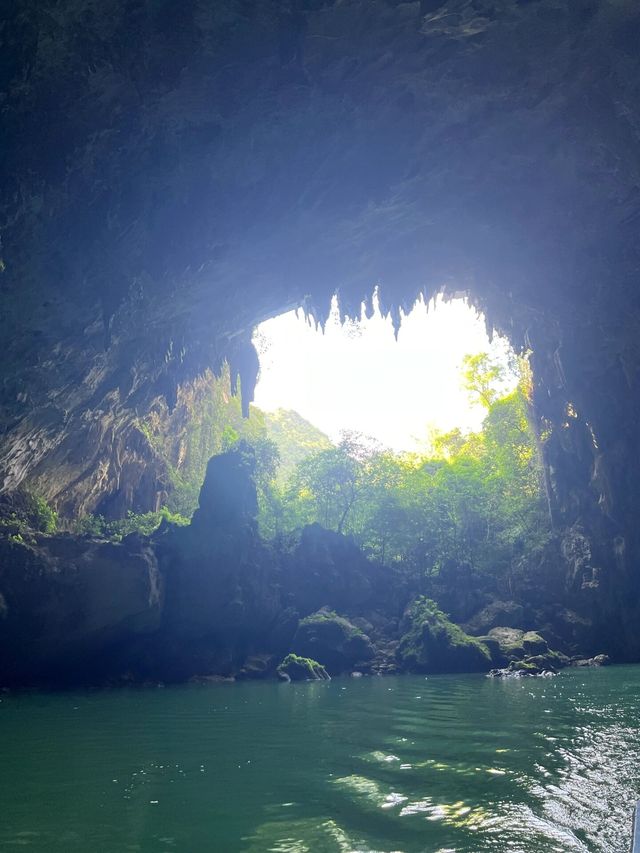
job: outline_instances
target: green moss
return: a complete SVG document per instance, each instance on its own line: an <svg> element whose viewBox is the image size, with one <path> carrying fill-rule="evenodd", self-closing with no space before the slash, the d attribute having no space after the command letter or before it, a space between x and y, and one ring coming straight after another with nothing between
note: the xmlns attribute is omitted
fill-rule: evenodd
<svg viewBox="0 0 640 853"><path fill-rule="evenodd" d="M292 645L303 654L322 660L324 664L332 675L352 669L357 666L358 670L374 657L375 651L368 637L347 619L326 608L324 608L300 620Z"/></svg>
<svg viewBox="0 0 640 853"><path fill-rule="evenodd" d="M313 659L290 653L283 660L277 668L277 671L280 676L288 676L290 680L328 680L329 677L323 665Z"/></svg>
<svg viewBox="0 0 640 853"><path fill-rule="evenodd" d="M362 631L345 618L340 616L334 611L327 608L324 608L304 618L300 622L300 626L305 627L322 626L328 623L333 623L340 627L346 638L361 637L367 637Z"/></svg>
<svg viewBox="0 0 640 853"><path fill-rule="evenodd" d="M520 661L512 661L509 667L510 670L522 672L530 674L535 674L541 671L541 668L532 661L526 660L522 660Z"/></svg>
<svg viewBox="0 0 640 853"><path fill-rule="evenodd" d="M398 651L398 656L402 665L411 671L424 672L446 672L485 671L490 669L492 661L488 648L475 638L468 635L458 626L451 622L432 600L420 596L413 604L407 613L408 629L401 639Z"/></svg>
<svg viewBox="0 0 640 853"><path fill-rule="evenodd" d="M527 631L522 638L522 645L526 654L529 655L543 655L548 652L548 647L546 642L541 635L534 631Z"/></svg>

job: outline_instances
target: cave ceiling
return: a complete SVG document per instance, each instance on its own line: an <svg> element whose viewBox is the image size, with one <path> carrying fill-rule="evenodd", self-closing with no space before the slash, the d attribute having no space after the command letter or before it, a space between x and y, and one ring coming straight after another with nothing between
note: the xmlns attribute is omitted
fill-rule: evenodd
<svg viewBox="0 0 640 853"><path fill-rule="evenodd" d="M379 283L383 305L392 312L438 290L465 291L514 345L535 350L541 411L553 421L568 398L589 411L589 423L604 443L614 417L630 423L638 411L618 398L637 389L640 243L640 7L630 0L459 0L400 3L393 0L225 0L24 0L5 9L2 24L0 187L2 378L0 465L5 489L54 465L65 490L90 475L92 497L113 480L105 454L121 452L117 437L159 393L171 400L178 385L228 357L249 389L257 367L248 343L254 323L298 305L322 319L336 290L344 312L355 313ZM593 396L599 386L617 389L600 421ZM601 477L600 497L613 490Z"/></svg>

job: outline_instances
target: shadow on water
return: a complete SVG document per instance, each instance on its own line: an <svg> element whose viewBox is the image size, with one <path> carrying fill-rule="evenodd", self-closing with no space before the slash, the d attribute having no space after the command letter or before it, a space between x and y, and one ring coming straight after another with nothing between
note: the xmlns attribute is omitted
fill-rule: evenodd
<svg viewBox="0 0 640 853"><path fill-rule="evenodd" d="M338 679L328 683L270 684L123 690L95 693L7 695L0 701L0 746L3 768L0 780L0 847L53 851L217 851L245 853L448 853L582 851L627 852L633 803L640 793L640 667L617 667L598 670L573 670L553 679L491 680L478 676L457 676Z"/></svg>

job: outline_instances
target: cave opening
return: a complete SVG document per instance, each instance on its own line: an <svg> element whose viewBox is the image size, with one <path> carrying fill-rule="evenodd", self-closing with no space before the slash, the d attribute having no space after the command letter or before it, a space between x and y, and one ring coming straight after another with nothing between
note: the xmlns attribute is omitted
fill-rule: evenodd
<svg viewBox="0 0 640 853"><path fill-rule="evenodd" d="M335 296L328 316L321 324L303 312L290 311L259 324L252 337L260 358L260 370L248 426L256 453L260 530L267 539L316 523L339 534L348 534L378 562L427 581L454 567L466 566L489 579L504 597L511 597L533 554L539 554L551 533L539 441L534 427L531 372L527 353L518 356L506 338L492 333L483 315L464 297L435 296L428 304L421 298L395 318L383 311L377 290L368 311L363 303L359 317L345 317Z"/></svg>
<svg viewBox="0 0 640 853"><path fill-rule="evenodd" d="M483 352L494 366L496 389L505 394L516 388L518 367L517 356L508 339L488 329L485 317L462 295L447 299L437 294L427 303L421 295L406 313L400 310L395 324L390 313L383 313L376 289L368 313L363 302L358 318L341 316L338 296L333 297L329 315L322 325L300 311L290 311L262 322L254 330L253 341L261 364L253 402L261 411L294 410L336 442L343 431L358 432L397 452L409 452L425 446L432 434L459 430L464 433L480 430L486 412L481 400L464 386L465 358Z"/></svg>

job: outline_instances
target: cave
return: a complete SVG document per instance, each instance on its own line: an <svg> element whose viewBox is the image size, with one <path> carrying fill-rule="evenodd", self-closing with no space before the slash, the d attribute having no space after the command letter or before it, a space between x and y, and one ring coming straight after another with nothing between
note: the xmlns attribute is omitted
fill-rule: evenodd
<svg viewBox="0 0 640 853"><path fill-rule="evenodd" d="M395 329L390 315L382 316L375 291L368 317L363 304L359 317L341 321L339 303L334 296L328 320L322 326L300 312L290 311L259 324L252 337L259 358L259 371L251 412L270 414L293 412L337 445L346 432L397 454L425 451L436 437L458 429L464 435L481 429L486 410L464 384L465 358L483 352L496 366L497 397L517 387L519 360L507 341L487 330L486 321L461 297L446 301L439 297L426 304L420 299ZM287 457L284 445L279 452Z"/></svg>
<svg viewBox="0 0 640 853"><path fill-rule="evenodd" d="M0 461L3 491L31 483L64 514L91 510L127 483L123 506L138 492L155 493L153 461L133 421L160 396L172 407L180 385L228 359L248 403L258 367L250 333L261 320L298 305L321 322L336 289L344 315L355 315L378 283L384 308L396 316L420 295L462 290L517 350L532 350L536 413L541 429L553 432L546 450L553 514L568 535L566 572L604 621L616 616L618 654L637 659L638 459L636 448L638 361L637 344L638 108L636 39L640 17L631 4L538 2L368 3L225 4L167 3L26 3L7 12L2 30L5 58L2 233L2 419Z"/></svg>
<svg viewBox="0 0 640 853"><path fill-rule="evenodd" d="M1 332L0 505L28 487L66 519L98 512L116 516L158 508L167 476L139 421L159 405L173 412L182 392L208 372L220 374L226 364L248 414L260 364L251 337L258 323L295 308L322 325L335 293L344 319L370 310L373 288L396 326L418 298L464 296L517 351L531 353L533 418L542 443L549 510L559 546L553 590L590 626L586 652L604 651L619 663L640 661L640 486L638 423L640 415L640 239L640 8L629 0L287 0L207 2L203 0L27 0L5 6L0 26L3 60L0 82L3 140L0 156L0 326ZM35 579L42 547L57 567L70 559L102 567L90 594L117 610L117 585L130 591L135 603L121 616L138 638L156 630L162 601L170 602L166 630L184 628L180 613L191 608L204 623L212 613L201 608L200 539L208 529L238 532L258 574L242 578L250 592L239 614L232 576L216 618L234 638L212 658L194 646L197 663L228 674L233 656L245 652L277 608L275 586L265 586L267 553L251 519L255 501L242 460L220 456L211 471L235 470L235 491L221 496L208 476L192 526L153 547L143 537L118 546L65 535L34 546L23 567ZM122 639L98 608L89 614L95 646L119 658ZM39 630L37 606L0 655L2 664ZM166 633L162 652L176 680L187 676ZM142 589L119 562L122 551L146 583L147 609L137 604ZM0 623L5 626L11 590L0 568ZM42 681L41 663L26 671L26 683ZM55 630L75 619L72 600ZM136 660L149 662L142 640ZM170 567L180 562L184 585Z"/></svg>

